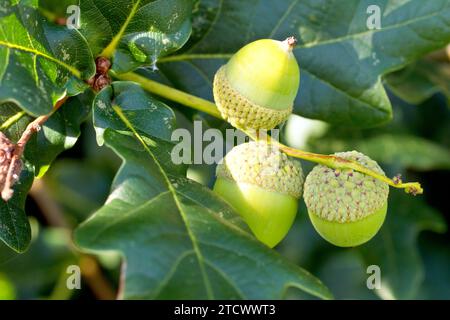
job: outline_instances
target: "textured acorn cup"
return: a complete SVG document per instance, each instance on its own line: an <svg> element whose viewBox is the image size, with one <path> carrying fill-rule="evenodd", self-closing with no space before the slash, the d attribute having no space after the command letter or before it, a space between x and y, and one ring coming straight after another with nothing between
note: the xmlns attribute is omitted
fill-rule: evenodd
<svg viewBox="0 0 450 320"><path fill-rule="evenodd" d="M220 68L215 75L213 89L215 102L223 118L236 127L242 129L271 129L286 120L292 112L294 101L298 91L300 80L300 73L298 65L292 51L296 43L295 38L291 37L283 41L279 41L268 39L257 40L243 47L230 59L228 63Z"/></svg>
<svg viewBox="0 0 450 320"><path fill-rule="evenodd" d="M389 187L386 183L364 174L351 170L334 170L322 165L317 165L306 178L304 189L304 200L308 209L309 217L317 232L325 239L336 246L349 247L360 245L370 240L376 234L383 224L387 210L387 202ZM384 173L377 163L361 153L353 151L334 154L342 158L356 161L367 168L384 175Z"/></svg>
<svg viewBox="0 0 450 320"><path fill-rule="evenodd" d="M283 239L291 227L296 215L298 203L302 191L303 177L302 169L299 162L290 160L285 154L263 142L250 142L239 145L230 151L216 169L217 179L213 190L229 203L244 219L257 238L268 246L273 247Z"/></svg>

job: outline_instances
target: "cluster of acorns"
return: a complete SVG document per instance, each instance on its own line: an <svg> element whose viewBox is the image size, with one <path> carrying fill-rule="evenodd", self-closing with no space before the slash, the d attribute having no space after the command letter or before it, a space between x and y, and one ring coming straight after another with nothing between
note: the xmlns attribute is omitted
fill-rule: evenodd
<svg viewBox="0 0 450 320"><path fill-rule="evenodd" d="M289 158L282 152L263 141L243 143L232 149L217 167L214 191L227 201L244 219L258 239L270 247L277 245L286 235L294 221L298 207L298 200L303 195L312 224L320 235L334 245L345 247L357 246L368 241L378 232L385 218L389 188L386 183L353 170L337 170L321 165L315 166L304 181L300 162ZM292 51L296 42L294 38L289 38L282 42L268 39L258 40L243 47L223 66L217 72L214 81L214 95L215 101L224 119L239 129L272 129L287 119L291 113L300 82L300 71L294 55ZM365 167L384 175L377 163L359 152L352 151L335 154L342 158L355 161Z"/></svg>

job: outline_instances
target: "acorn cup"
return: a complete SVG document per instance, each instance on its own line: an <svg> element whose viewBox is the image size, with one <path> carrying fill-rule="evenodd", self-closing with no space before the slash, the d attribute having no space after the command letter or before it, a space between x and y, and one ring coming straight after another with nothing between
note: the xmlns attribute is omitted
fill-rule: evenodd
<svg viewBox="0 0 450 320"><path fill-rule="evenodd" d="M296 43L295 38L290 37L283 41L267 39L258 40L246 45L233 55L226 65L222 66L215 75L213 88L214 98L222 117L235 127L243 130L250 129L271 129L285 121L292 112L294 101L298 91L300 80L300 70L292 51Z"/></svg>
<svg viewBox="0 0 450 320"><path fill-rule="evenodd" d="M387 210L387 201L390 187L386 183L364 174L350 169L344 170L332 169L322 165L316 165L307 177L304 186L304 200L306 204L311 222L318 233L325 239L336 246L345 247L351 247L360 245L368 241L375 236L384 222ZM383 175L384 173L377 163L368 157L356 151L335 153L335 155L344 159L356 161L365 167Z"/></svg>
<svg viewBox="0 0 450 320"><path fill-rule="evenodd" d="M298 206L298 200L301 196L303 180L302 168L299 162L289 159L285 154L263 142L248 142L235 147L225 156L222 163L218 165L216 171L217 179L214 186L214 191L230 204L243 218L257 238L268 246L273 248L284 238L294 222Z"/></svg>

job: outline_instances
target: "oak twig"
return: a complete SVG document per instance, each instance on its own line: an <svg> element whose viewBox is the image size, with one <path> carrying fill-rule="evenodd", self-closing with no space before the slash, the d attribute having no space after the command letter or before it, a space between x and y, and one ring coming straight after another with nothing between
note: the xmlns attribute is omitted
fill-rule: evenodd
<svg viewBox="0 0 450 320"><path fill-rule="evenodd" d="M332 155L323 155L304 151L289 147L276 141L277 146L285 153L290 156L324 165L336 169L352 169L370 176L382 181L396 188L403 188L408 193L415 195L424 193L421 185L417 182L405 183L397 176L392 179L371 170L354 161L348 160ZM112 75L120 80L133 81L138 83L146 90L162 97L192 108L209 114L217 118L222 119L221 115L216 105L209 101L189 94L171 87L146 78L135 73L129 73L117 75ZM245 133L254 140L258 138L258 135L252 135L247 132ZM276 143L272 139L269 142Z"/></svg>
<svg viewBox="0 0 450 320"><path fill-rule="evenodd" d="M0 178L1 196L4 201L9 201L14 193L12 187L19 177L22 166L21 158L25 149L26 144L34 134L40 130L42 125L47 121L54 112L58 110L68 97L66 96L57 102L53 109L49 114L41 116L29 123L22 135L16 144L14 144L5 136L2 133L0 137L1 142L0 159Z"/></svg>
<svg viewBox="0 0 450 320"><path fill-rule="evenodd" d="M321 164L334 169L351 169L360 172L384 182L393 187L398 188L405 189L405 192L414 195L422 194L423 190L419 182L403 183L399 174L392 179L367 168L355 161L346 159L333 155L325 155L308 152L289 147L273 139L267 135L254 134L247 132L245 133L254 140L260 140L264 139L269 143L274 145L289 156Z"/></svg>

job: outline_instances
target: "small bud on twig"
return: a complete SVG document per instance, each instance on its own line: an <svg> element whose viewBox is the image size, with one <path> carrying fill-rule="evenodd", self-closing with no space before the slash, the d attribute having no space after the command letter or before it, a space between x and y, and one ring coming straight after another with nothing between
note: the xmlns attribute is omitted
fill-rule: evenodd
<svg viewBox="0 0 450 320"><path fill-rule="evenodd" d="M110 60L104 57L98 57L96 60L96 69L97 73L102 74L106 74L109 70L111 66L111 64Z"/></svg>
<svg viewBox="0 0 450 320"><path fill-rule="evenodd" d="M87 84L92 87L95 91L99 91L110 84L111 83L111 79L108 74L109 69L110 71L111 65L111 61L107 58L103 57L99 56L101 57L96 58L95 62L96 64L96 74L91 78L87 80L86 81Z"/></svg>

